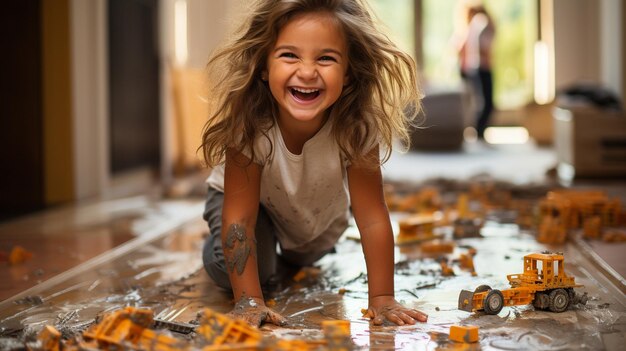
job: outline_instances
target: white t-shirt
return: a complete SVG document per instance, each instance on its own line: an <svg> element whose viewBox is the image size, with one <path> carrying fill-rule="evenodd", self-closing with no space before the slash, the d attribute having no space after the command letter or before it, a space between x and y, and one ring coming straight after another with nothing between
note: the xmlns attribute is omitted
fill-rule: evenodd
<svg viewBox="0 0 626 351"><path fill-rule="evenodd" d="M349 200L346 165L339 148L330 132L330 123L326 123L311 139L306 142L300 155L295 155L287 149L277 123L267 133L272 142L273 150L265 136L259 136L255 142L255 162L262 166L260 193L260 201L266 209L274 223L277 231L276 235L283 249L299 252L321 252L332 248L348 225L349 213ZM220 165L213 170L207 181L212 188L224 192L224 166Z"/></svg>

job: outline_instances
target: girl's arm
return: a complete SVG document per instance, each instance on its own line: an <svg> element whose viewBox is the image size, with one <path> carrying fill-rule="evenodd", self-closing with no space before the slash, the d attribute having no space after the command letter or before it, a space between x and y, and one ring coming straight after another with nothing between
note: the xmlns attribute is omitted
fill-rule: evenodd
<svg viewBox="0 0 626 351"><path fill-rule="evenodd" d="M224 185L224 200L222 214L222 245L224 253L227 272L229 276L235 301L235 308L231 313L237 317L242 318L254 325L260 325L264 320L281 326L285 321L282 317L265 306L258 273L255 233L255 228L259 207L261 167L240 153L231 149L227 152L225 164Z"/></svg>
<svg viewBox="0 0 626 351"><path fill-rule="evenodd" d="M373 169L354 164L348 167L348 179L352 210L360 232L368 276L369 304L367 316L374 320L374 324L382 324L385 319L399 325L412 324L416 321L427 321L427 316L423 313L413 309L406 308L396 301L394 295L394 240L388 210L384 199L382 177L380 167ZM371 152L378 157L378 147Z"/></svg>

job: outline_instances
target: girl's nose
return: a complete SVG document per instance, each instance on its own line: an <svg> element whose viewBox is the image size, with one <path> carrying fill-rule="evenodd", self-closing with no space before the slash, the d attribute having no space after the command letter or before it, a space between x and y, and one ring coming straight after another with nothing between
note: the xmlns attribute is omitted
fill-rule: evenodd
<svg viewBox="0 0 626 351"><path fill-rule="evenodd" d="M315 64L307 63L302 63L299 68L297 73L300 78L305 79L313 79L317 78L318 74L317 68Z"/></svg>

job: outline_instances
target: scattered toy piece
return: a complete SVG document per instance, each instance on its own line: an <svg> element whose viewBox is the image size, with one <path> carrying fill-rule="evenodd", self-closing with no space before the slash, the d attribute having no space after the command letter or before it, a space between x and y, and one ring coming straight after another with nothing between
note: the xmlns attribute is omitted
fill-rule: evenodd
<svg viewBox="0 0 626 351"><path fill-rule="evenodd" d="M453 252L456 245L453 241L444 241L434 240L436 241L425 242L420 245L420 249L422 253L435 254L444 254Z"/></svg>
<svg viewBox="0 0 626 351"><path fill-rule="evenodd" d="M8 260L9 265L15 265L20 264L28 260L33 256L32 252L28 251L22 247L20 246L14 246L9 255Z"/></svg>
<svg viewBox="0 0 626 351"><path fill-rule="evenodd" d="M61 350L61 333L57 329L50 325L46 325L41 331L38 335L37 339L38 343L37 347L41 348L42 350L51 351L57 351Z"/></svg>
<svg viewBox="0 0 626 351"><path fill-rule="evenodd" d="M453 236L455 239L470 238L482 237L480 231L483 225L483 220L479 218L459 218L454 221L454 225Z"/></svg>
<svg viewBox="0 0 626 351"><path fill-rule="evenodd" d="M600 191L560 190L555 190L547 193L546 197L539 202L540 222L538 241L549 244L561 244L565 242L566 236L570 229L583 228L585 236L589 238L596 238L600 236L603 227L619 225L621 212L621 204L619 199L608 197L604 192Z"/></svg>
<svg viewBox="0 0 626 351"><path fill-rule="evenodd" d="M327 350L350 350L355 348L352 342L351 337L350 321L346 320L327 320L322 322L322 328L327 344Z"/></svg>
<svg viewBox="0 0 626 351"><path fill-rule="evenodd" d="M442 276L448 277L449 276L454 276L455 274L453 268L448 265L446 259L442 259L439 261L441 268L441 272Z"/></svg>
<svg viewBox="0 0 626 351"><path fill-rule="evenodd" d="M459 264L462 269L468 270L473 273L475 273L475 271L473 259L473 255L469 253L465 254L461 254L459 258Z"/></svg>
<svg viewBox="0 0 626 351"><path fill-rule="evenodd" d="M173 321L168 321L156 318L155 318L153 323L152 328L157 329L165 329L182 334L189 334L196 330L197 325L193 324Z"/></svg>
<svg viewBox="0 0 626 351"><path fill-rule="evenodd" d="M602 230L601 229L601 218L598 216L593 216L583 220L583 234L586 239L596 239L600 238Z"/></svg>
<svg viewBox="0 0 626 351"><path fill-rule="evenodd" d="M305 271L304 270L300 270L293 276L293 280L296 282L298 282L304 279L307 275Z"/></svg>
<svg viewBox="0 0 626 351"><path fill-rule="evenodd" d="M562 244L566 241L567 229L562 219L558 217L550 216L545 216L541 221L539 228L537 240L542 243L555 245Z"/></svg>
<svg viewBox="0 0 626 351"><path fill-rule="evenodd" d="M611 229L606 230L605 232L602 236L602 240L606 242L625 242L626 240L626 231L611 228Z"/></svg>
<svg viewBox="0 0 626 351"><path fill-rule="evenodd" d="M209 344L219 346L217 345L232 344L257 345L261 341L262 335L258 329L251 326L243 320L233 319L225 315L209 309L204 309L203 314L200 320L201 324L197 331L198 334L203 336Z"/></svg>
<svg viewBox="0 0 626 351"><path fill-rule="evenodd" d="M466 343L473 343L478 342L479 337L479 327L470 325L464 326L452 325L450 328L450 337L449 335L450 340L457 342Z"/></svg>
<svg viewBox="0 0 626 351"><path fill-rule="evenodd" d="M404 244L429 240L442 236L433 234L434 225L436 220L435 217L431 212L427 214L423 213L410 216L399 221L399 232L396 240L398 245Z"/></svg>
<svg viewBox="0 0 626 351"><path fill-rule="evenodd" d="M303 267L294 275L292 279L296 282L299 282L305 279L305 278L309 279L313 279L317 277L321 272L322 271L318 268L314 267Z"/></svg>
<svg viewBox="0 0 626 351"><path fill-rule="evenodd" d="M149 329L153 322L153 312L148 309L142 309L131 307L126 308L109 313L105 315L100 322L92 326L83 333L83 337L84 341L80 343L79 349L113 349L131 347L134 349L151 349L168 350L183 349L184 342L169 335Z"/></svg>

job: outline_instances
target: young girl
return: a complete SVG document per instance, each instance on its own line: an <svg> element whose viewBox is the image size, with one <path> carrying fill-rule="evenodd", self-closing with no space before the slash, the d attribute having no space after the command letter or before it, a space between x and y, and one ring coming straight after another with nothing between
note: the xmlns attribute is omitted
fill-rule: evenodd
<svg viewBox="0 0 626 351"><path fill-rule="evenodd" d="M334 249L334 245L347 226L351 208L360 232L368 274L369 302L367 316L379 325L387 320L398 325L411 324L428 319L424 313L400 305L394 298L394 245L389 215L383 196L379 151L384 151L382 162L390 156L393 137L407 143L407 128L419 109L420 94L413 60L378 32L363 0L262 0L253 5L253 12L234 40L214 55L208 65L213 85L212 113L204 129L202 149L207 163L215 168L208 180L209 192L204 216L211 230L203 251L204 268L218 285L233 291L236 303L232 314L256 326L264 322L285 325L286 319L265 306L261 287L275 275L278 261L297 266L310 265Z"/></svg>

